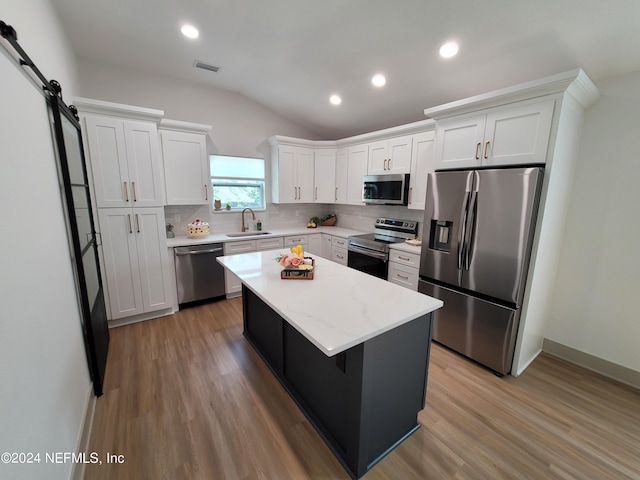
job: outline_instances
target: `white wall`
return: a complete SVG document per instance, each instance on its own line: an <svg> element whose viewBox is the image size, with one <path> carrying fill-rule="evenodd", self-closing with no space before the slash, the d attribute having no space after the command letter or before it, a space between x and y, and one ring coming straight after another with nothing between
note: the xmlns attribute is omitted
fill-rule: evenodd
<svg viewBox="0 0 640 480"><path fill-rule="evenodd" d="M79 96L101 100L163 110L168 119L212 125L214 130L209 134L212 144L208 145L210 153L243 156L268 155L269 151L265 141L269 137L276 134L315 140L319 137L242 94L196 83L191 83L167 77L161 77L138 70L100 63L87 59L80 58L78 62L80 85Z"/></svg>
<svg viewBox="0 0 640 480"><path fill-rule="evenodd" d="M3 231L1 255L0 300L2 315L0 322L0 452L32 452L41 454L41 463L28 465L0 464L0 479L67 479L71 473L72 464L51 465L45 462L45 452L75 452L90 386L89 375L81 332L81 324L73 279L52 140L45 101L40 89L30 82L4 49L0 48L1 107L0 124L0 196ZM75 63L52 9L47 0L0 0L1 19L16 29L20 44L46 76L61 81L66 100L74 92L76 83Z"/></svg>
<svg viewBox="0 0 640 480"><path fill-rule="evenodd" d="M640 371L640 315L638 311L638 298L640 294L640 191L637 184L640 177L640 72L611 79L599 85L601 97L586 113L578 165L576 170L559 262L557 278L545 333L547 339L633 370Z"/></svg>

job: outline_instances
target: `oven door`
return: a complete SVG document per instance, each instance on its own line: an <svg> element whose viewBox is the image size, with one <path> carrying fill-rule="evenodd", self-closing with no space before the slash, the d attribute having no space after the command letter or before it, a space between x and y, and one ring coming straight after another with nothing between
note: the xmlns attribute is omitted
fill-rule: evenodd
<svg viewBox="0 0 640 480"><path fill-rule="evenodd" d="M386 280L388 271L388 254L367 249L354 245L348 245L348 266L355 269L382 279Z"/></svg>

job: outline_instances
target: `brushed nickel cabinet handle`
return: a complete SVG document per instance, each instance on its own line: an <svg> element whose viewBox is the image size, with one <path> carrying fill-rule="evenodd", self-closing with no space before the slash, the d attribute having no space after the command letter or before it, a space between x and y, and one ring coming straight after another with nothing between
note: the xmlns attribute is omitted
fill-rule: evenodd
<svg viewBox="0 0 640 480"><path fill-rule="evenodd" d="M412 195L413 187L410 187L409 190L408 199L408 203L411 204L412 202Z"/></svg>
<svg viewBox="0 0 640 480"><path fill-rule="evenodd" d="M318 193L317 195L318 188L316 185L315 190L315 200L319 199L318 198Z"/></svg>
<svg viewBox="0 0 640 480"><path fill-rule="evenodd" d="M124 185L125 201L128 202L129 202L128 187L128 182L124 182L123 181Z"/></svg>
<svg viewBox="0 0 640 480"><path fill-rule="evenodd" d="M408 276L404 276L399 274L396 274L397 276L398 277L405 280L408 280L409 278Z"/></svg>
<svg viewBox="0 0 640 480"><path fill-rule="evenodd" d="M338 200L337 195L338 189L336 186L335 191L335 201L336 201Z"/></svg>
<svg viewBox="0 0 640 480"><path fill-rule="evenodd" d="M487 159L488 157L488 148L490 144L490 141L487 141L485 145L484 152L484 159Z"/></svg>
<svg viewBox="0 0 640 480"><path fill-rule="evenodd" d="M131 218L131 214L127 214L128 220L129 229L129 233L133 233L132 229Z"/></svg>
<svg viewBox="0 0 640 480"><path fill-rule="evenodd" d="M390 172L391 168L391 159L388 159L387 164L387 170L389 170Z"/></svg>
<svg viewBox="0 0 640 480"><path fill-rule="evenodd" d="M481 146L481 142L478 142L476 146L475 159L478 160L480 159L479 155L479 151Z"/></svg>
<svg viewBox="0 0 640 480"><path fill-rule="evenodd" d="M135 182L131 182L132 187L133 199L134 202L137 201L137 197L136 193Z"/></svg>
<svg viewBox="0 0 640 480"><path fill-rule="evenodd" d="M141 233L140 232L139 215L136 213L135 215L136 219L137 233Z"/></svg>
<svg viewBox="0 0 640 480"><path fill-rule="evenodd" d="M204 187L205 196L205 200L208 201L208 190L207 185L202 186Z"/></svg>

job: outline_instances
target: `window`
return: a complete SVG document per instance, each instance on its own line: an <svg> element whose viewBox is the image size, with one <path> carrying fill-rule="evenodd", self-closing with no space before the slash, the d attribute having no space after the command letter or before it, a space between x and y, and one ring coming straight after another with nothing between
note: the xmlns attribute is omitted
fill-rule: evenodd
<svg viewBox="0 0 640 480"><path fill-rule="evenodd" d="M219 200L221 205L219 209L224 209L227 203L233 211L246 208L259 209L265 209L265 161L261 158L242 157L211 155L210 160L211 180L213 190L214 210L216 201Z"/></svg>

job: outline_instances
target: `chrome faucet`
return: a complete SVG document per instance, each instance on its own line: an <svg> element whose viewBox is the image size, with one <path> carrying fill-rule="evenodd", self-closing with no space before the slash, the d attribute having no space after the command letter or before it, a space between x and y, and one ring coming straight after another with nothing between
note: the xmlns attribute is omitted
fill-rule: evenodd
<svg viewBox="0 0 640 480"><path fill-rule="evenodd" d="M245 211L247 210L251 211L254 222L256 219L256 218L255 214L251 208L244 208L242 212L242 232L249 230L249 228L245 226L245 222L244 217Z"/></svg>

